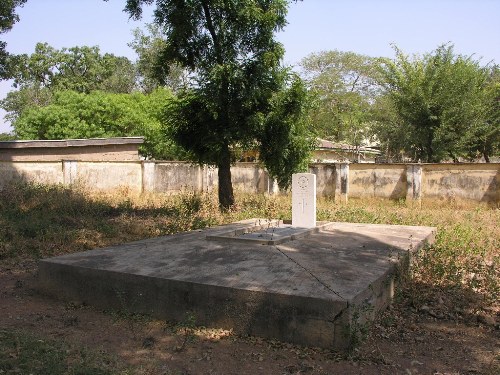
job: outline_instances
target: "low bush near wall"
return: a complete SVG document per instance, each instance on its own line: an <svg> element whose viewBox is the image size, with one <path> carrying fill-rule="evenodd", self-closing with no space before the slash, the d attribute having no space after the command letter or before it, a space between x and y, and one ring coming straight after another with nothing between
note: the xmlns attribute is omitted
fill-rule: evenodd
<svg viewBox="0 0 500 375"><path fill-rule="evenodd" d="M10 185L0 192L0 266L14 266L26 261L31 262L43 257L92 249L145 238L171 234L254 217L291 219L291 197L286 195L272 196L262 194L238 194L235 209L222 215L219 211L215 194L188 193L175 195L145 194L141 195L125 192L110 194L87 194L82 190L71 190L65 187L30 184ZM335 204L331 199L318 199L318 220L436 226L438 230L436 243L431 247L424 249L414 261L411 296L416 306L425 295L424 291L438 288L459 292L461 298L476 298L487 304L498 303L500 268L500 236L498 229L500 222L500 211L479 205L427 204L413 206L402 201L372 200L350 200L348 204Z"/></svg>

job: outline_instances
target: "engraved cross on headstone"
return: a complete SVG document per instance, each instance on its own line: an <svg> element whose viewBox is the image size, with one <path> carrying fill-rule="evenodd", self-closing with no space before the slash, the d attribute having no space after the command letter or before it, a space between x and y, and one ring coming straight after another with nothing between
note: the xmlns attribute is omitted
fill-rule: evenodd
<svg viewBox="0 0 500 375"><path fill-rule="evenodd" d="M292 226L295 227L312 228L316 226L316 175L309 173L292 174Z"/></svg>

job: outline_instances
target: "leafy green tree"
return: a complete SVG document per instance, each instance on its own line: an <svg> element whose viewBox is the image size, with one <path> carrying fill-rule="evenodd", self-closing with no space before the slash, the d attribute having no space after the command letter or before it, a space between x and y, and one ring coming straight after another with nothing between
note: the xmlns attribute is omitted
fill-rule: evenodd
<svg viewBox="0 0 500 375"><path fill-rule="evenodd" d="M158 89L147 95L139 93L127 94L117 94L94 91L90 95L73 91L59 91L55 93L52 102L46 106L25 111L14 125L14 131L18 139L58 139L130 136L145 136L145 142L139 150L144 157L160 159L174 159L182 155L181 150L170 141L163 138L163 130L160 120L163 112L163 106L173 99L171 92L164 89Z"/></svg>
<svg viewBox="0 0 500 375"><path fill-rule="evenodd" d="M33 87L24 87L16 90L8 92L6 97L2 100L0 100L0 107L6 111L5 119L14 125L18 118L28 109L39 108L49 104L51 102L53 95L51 90L47 88Z"/></svg>
<svg viewBox="0 0 500 375"><path fill-rule="evenodd" d="M499 155L500 151L500 65L495 65L491 70L490 78L486 90L486 99L489 105L486 118L487 130L483 134L484 143L478 148L483 155L487 162L489 161L488 156L491 155Z"/></svg>
<svg viewBox="0 0 500 375"><path fill-rule="evenodd" d="M407 154L412 155L415 160L419 159L426 162L437 162L450 157L454 160L465 153L465 145L472 134L478 135L477 133L484 123L487 110L484 92L487 78L487 69L480 66L478 62L469 57L454 54L452 45L443 45L433 52L420 57L409 58L396 48L396 60L384 60L382 72L385 82L385 87L399 118L400 125L408 135L404 147Z"/></svg>
<svg viewBox="0 0 500 375"><path fill-rule="evenodd" d="M464 148L469 159L473 160L480 156L484 158L486 162L490 162L490 156L498 155L500 151L500 66L492 66L489 72L486 86L484 92L485 103L486 107L485 118L474 127L468 129L464 138Z"/></svg>
<svg viewBox="0 0 500 375"><path fill-rule="evenodd" d="M294 79L288 89L280 91L270 99L270 109L265 120L265 124L262 129L263 134L259 135L260 143L260 157L270 174L275 177L280 187L289 187L291 175L299 171L306 171L310 160L309 151L315 147L315 138L311 132L307 115L311 107L304 84L301 80Z"/></svg>
<svg viewBox="0 0 500 375"><path fill-rule="evenodd" d="M16 138L13 134L9 133L0 133L0 141L8 141L15 140Z"/></svg>
<svg viewBox="0 0 500 375"><path fill-rule="evenodd" d="M69 90L86 93L96 90L103 90L116 93L130 93L135 87L135 72L133 64L126 58L107 53L102 56L99 47L79 46L58 50L45 43L37 43L34 53L30 55L20 55L11 77L14 81L14 87L42 87L54 90Z"/></svg>
<svg viewBox="0 0 500 375"><path fill-rule="evenodd" d="M407 156L405 152L407 145L412 143L411 133L407 132L405 127L401 126L401 122L393 103L388 95L381 95L377 97L372 105L373 120L371 130L379 144L380 149L387 161L396 162L402 162L407 160Z"/></svg>
<svg viewBox="0 0 500 375"><path fill-rule="evenodd" d="M13 26L19 19L18 15L15 12L15 8L23 5L27 0L2 0L0 3L0 35L12 29ZM0 40L0 79L6 79L9 75L9 57L11 57L6 50L6 42Z"/></svg>
<svg viewBox="0 0 500 375"><path fill-rule="evenodd" d="M265 163L270 159L265 156L269 147L276 147L274 156L282 160L287 169L270 168L269 172L280 181L283 188L289 184L291 172L301 170L308 155L308 142L300 137L306 133L304 122L299 120L303 107L300 102L305 97L304 88L298 77L293 76L280 65L284 53L282 45L274 40L274 34L286 25L287 0L156 0L155 22L162 28L166 42L160 54L166 69L174 62L191 73L195 84L187 91L180 94L178 100L174 101L167 112L172 138L188 151L192 159L199 162L218 166L219 204L222 209L229 208L234 202L230 166L234 159L234 150L238 148L258 147ZM127 0L126 9L133 17L140 17L142 4L151 4L154 0ZM282 120L276 113L287 114ZM284 150L279 145L286 145Z"/></svg>
<svg viewBox="0 0 500 375"><path fill-rule="evenodd" d="M301 61L302 74L312 92L315 96L317 104L310 114L312 123L320 137L348 143L358 146L370 136L371 126L373 115L371 108L373 102L380 93L381 88L378 82L379 73L377 59L351 52L342 52L334 50L312 54Z"/></svg>
<svg viewBox="0 0 500 375"><path fill-rule="evenodd" d="M6 118L14 125L17 118L26 110L33 108L38 108L48 105L51 101L54 93L63 90L70 90L83 93L88 93L95 90L99 90L114 93L130 93L135 87L135 69L132 63L125 57L118 57L111 54L101 54L98 47L75 47L58 50L45 43L37 43L34 54L17 56L16 63L11 66L10 78L14 79L13 86L18 89L8 93L6 98L0 102L0 106L7 112Z"/></svg>
<svg viewBox="0 0 500 375"><path fill-rule="evenodd" d="M165 64L162 58L162 52L165 48L167 42L158 24L146 24L146 32L142 29L138 28L133 31L133 41L128 44L138 55L138 59L136 63L136 67L139 77L139 85L142 91L149 92L160 86L165 86L176 92L187 87L188 79L186 72L180 65L175 63Z"/></svg>

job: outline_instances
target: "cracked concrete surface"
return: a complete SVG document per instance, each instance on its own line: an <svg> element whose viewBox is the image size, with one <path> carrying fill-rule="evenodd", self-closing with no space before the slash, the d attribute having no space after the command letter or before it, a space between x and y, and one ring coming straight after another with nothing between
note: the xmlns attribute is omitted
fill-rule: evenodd
<svg viewBox="0 0 500 375"><path fill-rule="evenodd" d="M395 272L407 263L409 253L434 240L435 228L422 227L359 224L345 223L321 223L315 231L303 237L272 245L261 244L254 241L212 240L206 238L226 236L231 231L244 232L260 219L251 219L228 225L147 240L42 260L39 269L39 288L44 292L65 299L82 302L106 309L122 309L168 319L183 320L187 311L195 315L197 324L234 329L235 333L261 336L306 345L341 349L348 346L354 310L359 306L371 306L357 319L368 320L389 303L394 291Z"/></svg>

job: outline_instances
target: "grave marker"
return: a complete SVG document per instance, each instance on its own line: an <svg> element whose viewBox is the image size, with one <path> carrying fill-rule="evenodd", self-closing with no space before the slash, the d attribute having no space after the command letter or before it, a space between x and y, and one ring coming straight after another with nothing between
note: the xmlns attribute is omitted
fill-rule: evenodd
<svg viewBox="0 0 500 375"><path fill-rule="evenodd" d="M292 226L295 227L312 228L316 227L316 175L309 173L292 174Z"/></svg>

